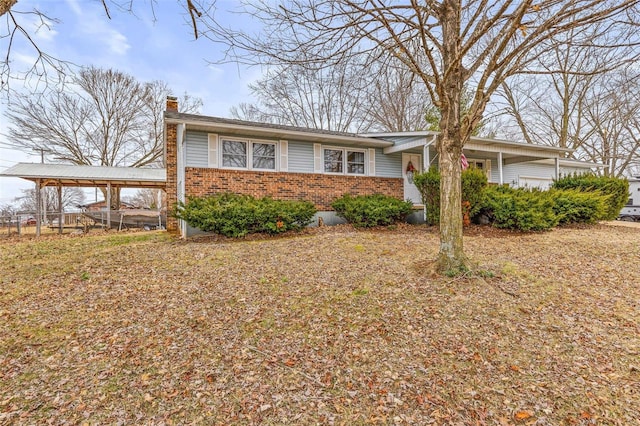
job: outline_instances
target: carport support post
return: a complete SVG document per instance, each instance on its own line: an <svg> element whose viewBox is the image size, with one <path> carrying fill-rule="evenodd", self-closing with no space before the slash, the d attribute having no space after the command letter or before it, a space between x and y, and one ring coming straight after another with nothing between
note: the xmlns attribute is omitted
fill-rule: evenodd
<svg viewBox="0 0 640 426"><path fill-rule="evenodd" d="M107 186L106 202L107 206L107 229L110 229L111 221L111 185L108 181Z"/></svg>
<svg viewBox="0 0 640 426"><path fill-rule="evenodd" d="M58 205L58 230L59 234L62 234L63 226L63 217L62 196L62 186L58 185L57 189Z"/></svg>
<svg viewBox="0 0 640 426"><path fill-rule="evenodd" d="M557 181L560 177L560 159L561 158L557 157L555 159L555 178Z"/></svg>
<svg viewBox="0 0 640 426"><path fill-rule="evenodd" d="M35 183L36 187L35 186L36 210L36 237L39 237L41 232L41 179L36 179Z"/></svg>
<svg viewBox="0 0 640 426"><path fill-rule="evenodd" d="M503 158L502 153L500 150L497 155L498 164L499 184L499 185L503 185L504 183L503 170Z"/></svg>

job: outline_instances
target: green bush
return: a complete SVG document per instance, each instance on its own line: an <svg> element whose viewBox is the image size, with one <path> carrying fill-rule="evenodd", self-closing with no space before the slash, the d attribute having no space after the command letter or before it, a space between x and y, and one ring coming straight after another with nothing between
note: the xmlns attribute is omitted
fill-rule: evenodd
<svg viewBox="0 0 640 426"><path fill-rule="evenodd" d="M268 197L257 199L251 196L228 193L224 193L206 197L190 197L186 203L179 203L176 209L175 217L184 220L191 226L207 232L212 232L231 237L241 237L251 233L265 232L271 234L281 233L291 230L298 230L310 223L316 210L312 202L302 201L286 201L274 200Z"/></svg>
<svg viewBox="0 0 640 426"><path fill-rule="evenodd" d="M525 231L542 231L551 229L558 224L558 218L553 209L554 204L552 195L547 191L511 188L507 186L495 186L486 188L482 208L483 212L489 217L495 227Z"/></svg>
<svg viewBox="0 0 640 426"><path fill-rule="evenodd" d="M435 166L431 166L428 170L422 173L414 173L414 183L420 192L423 203L425 207L426 217L426 223L429 225L436 225L439 223L440 213L440 176L439 172Z"/></svg>
<svg viewBox="0 0 640 426"><path fill-rule="evenodd" d="M392 197L379 194L354 197L346 193L345 195L335 200L331 205L338 215L357 227L370 227L382 225L389 225L405 219L408 214L412 211L412 203L408 201L402 201Z"/></svg>
<svg viewBox="0 0 640 426"><path fill-rule="evenodd" d="M605 196L597 193L589 192L583 192L575 189L561 190L553 189L549 191L554 201L553 209L558 218L559 224L582 223L594 223L606 215L609 201L609 196Z"/></svg>
<svg viewBox="0 0 640 426"><path fill-rule="evenodd" d="M483 193L488 184L487 176L482 170L472 167L463 171L461 175L461 199L463 210L463 215L468 218L475 216L481 210L483 199ZM436 167L432 165L427 172L417 173L414 177L414 182L420 191L426 211L426 222L430 225L438 225L440 217L440 174Z"/></svg>
<svg viewBox="0 0 640 426"><path fill-rule="evenodd" d="M625 179L611 177L599 176L591 173L580 175L576 173L562 177L554 182L551 188L564 190L571 189L607 196L606 207L601 216L596 220L613 220L618 217L620 211L628 200L629 192L628 181Z"/></svg>
<svg viewBox="0 0 640 426"><path fill-rule="evenodd" d="M473 217L480 211L484 197L484 191L488 184L488 179L484 171L475 167L470 167L462 172L461 179L463 209L465 202L469 203L469 217Z"/></svg>

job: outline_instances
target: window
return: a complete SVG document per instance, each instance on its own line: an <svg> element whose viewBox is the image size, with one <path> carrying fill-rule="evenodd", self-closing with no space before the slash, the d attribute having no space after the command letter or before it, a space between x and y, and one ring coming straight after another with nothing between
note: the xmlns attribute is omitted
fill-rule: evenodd
<svg viewBox="0 0 640 426"><path fill-rule="evenodd" d="M246 168L247 166L247 142L224 140L222 142L222 163L223 167Z"/></svg>
<svg viewBox="0 0 640 426"><path fill-rule="evenodd" d="M248 141L222 139L222 167L233 168L268 170L276 170L276 144L272 143Z"/></svg>
<svg viewBox="0 0 640 426"><path fill-rule="evenodd" d="M347 151L347 173L352 174L365 174L365 157L364 152L358 151Z"/></svg>
<svg viewBox="0 0 640 426"><path fill-rule="evenodd" d="M343 150L333 149L324 149L324 171L330 173L343 173Z"/></svg>
<svg viewBox="0 0 640 426"><path fill-rule="evenodd" d="M275 144L265 143L252 143L252 167L255 169L262 169L275 170L276 166L276 153Z"/></svg>
<svg viewBox="0 0 640 426"><path fill-rule="evenodd" d="M365 175L365 152L345 149L331 148L324 148L324 173L337 173L356 174Z"/></svg>

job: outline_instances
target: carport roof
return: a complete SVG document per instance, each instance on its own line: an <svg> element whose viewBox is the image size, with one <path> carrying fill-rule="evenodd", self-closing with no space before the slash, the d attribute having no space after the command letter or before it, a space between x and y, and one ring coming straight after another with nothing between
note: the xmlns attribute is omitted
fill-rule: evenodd
<svg viewBox="0 0 640 426"><path fill-rule="evenodd" d="M55 185L85 187L105 186L109 184L114 187L147 188L157 188L164 189L166 185L166 169L161 169L122 167L89 166L83 165L45 164L35 163L19 163L0 173L0 177L17 177L36 182L40 180L42 186L48 186Z"/></svg>

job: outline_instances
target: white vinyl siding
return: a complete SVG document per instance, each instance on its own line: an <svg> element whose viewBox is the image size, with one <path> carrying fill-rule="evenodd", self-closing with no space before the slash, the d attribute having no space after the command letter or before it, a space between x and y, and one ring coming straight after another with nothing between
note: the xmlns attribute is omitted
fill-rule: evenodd
<svg viewBox="0 0 640 426"><path fill-rule="evenodd" d="M381 148L376 149L375 164L375 175L379 177L402 178L402 153L384 154Z"/></svg>

